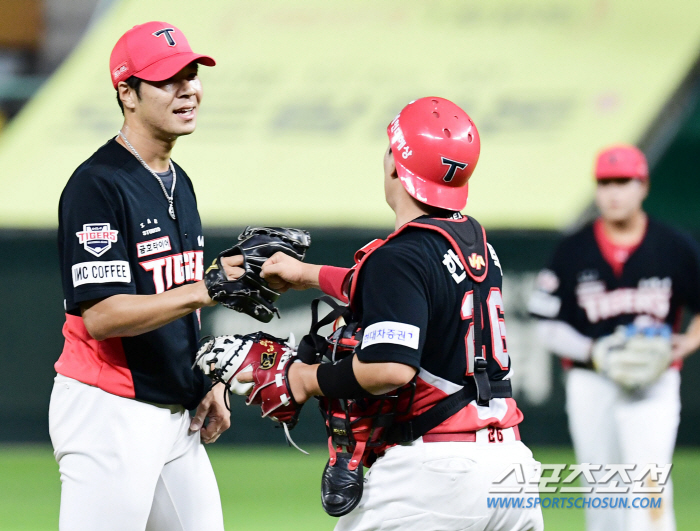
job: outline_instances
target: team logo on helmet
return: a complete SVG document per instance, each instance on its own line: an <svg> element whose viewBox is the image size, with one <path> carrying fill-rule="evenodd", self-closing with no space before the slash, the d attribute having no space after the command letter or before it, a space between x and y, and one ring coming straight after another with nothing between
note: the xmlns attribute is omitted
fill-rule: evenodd
<svg viewBox="0 0 700 531"><path fill-rule="evenodd" d="M462 170L466 168L469 164L461 162L442 157L441 160L443 165L450 166L446 173L443 177L443 181L448 183L452 181L458 169Z"/></svg>
<svg viewBox="0 0 700 531"><path fill-rule="evenodd" d="M176 42L170 33L176 30L173 28L164 28L153 33L154 36L157 37L164 35L168 45L172 47L176 46Z"/></svg>
<svg viewBox="0 0 700 531"><path fill-rule="evenodd" d="M260 368L266 370L272 368L275 362L277 354L275 350L275 342L268 340L260 340L260 345L267 348L267 350L261 353L261 361Z"/></svg>

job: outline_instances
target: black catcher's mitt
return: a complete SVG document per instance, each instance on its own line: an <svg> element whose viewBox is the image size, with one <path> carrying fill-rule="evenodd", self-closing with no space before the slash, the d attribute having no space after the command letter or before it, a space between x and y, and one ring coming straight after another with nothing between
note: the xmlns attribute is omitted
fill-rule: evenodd
<svg viewBox="0 0 700 531"><path fill-rule="evenodd" d="M302 261L311 242L309 232L300 229L272 227L247 227L238 237L238 244L220 253L207 270L204 277L205 284L212 299L231 309L248 314L258 320L267 323L279 312L273 303L277 300L280 294L270 288L266 281L259 276L264 262L278 251ZM236 280L229 280L221 264L221 258L242 255L245 273Z"/></svg>

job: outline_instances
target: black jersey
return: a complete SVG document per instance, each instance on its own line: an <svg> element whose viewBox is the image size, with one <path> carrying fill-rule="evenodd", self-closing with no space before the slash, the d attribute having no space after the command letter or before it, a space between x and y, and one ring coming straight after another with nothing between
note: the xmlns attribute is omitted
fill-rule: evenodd
<svg viewBox="0 0 700 531"><path fill-rule="evenodd" d="M358 359L365 362L399 362L418 369L417 390L412 413L416 415L426 410L443 398L461 389L469 360L474 358L473 292L479 289L483 320L482 334L484 355L488 362L489 380L507 379L510 368L502 294L502 271L497 255L489 243L485 262L482 257L471 267L486 273L478 284L473 281L451 242L437 230L409 226L392 235L385 243L363 257L350 297L353 309L363 331L362 347L357 350ZM477 430L489 425L504 428L518 424L523 417L512 398L492 399L489 406L478 408L474 402L436 428L435 432L457 432ZM454 223L458 231L468 218L444 219L444 223ZM474 260L475 256L467 256L465 261Z"/></svg>
<svg viewBox="0 0 700 531"><path fill-rule="evenodd" d="M678 330L682 310L684 306L694 313L700 312L700 255L696 244L688 237L650 218L646 233L640 244L628 257L618 277L605 259L591 224L563 240L556 250L548 268L539 273L536 284L537 289L530 301L529 311L537 317L563 321L583 335L594 339L613 333L616 327L634 322L643 325L665 323Z"/></svg>
<svg viewBox="0 0 700 531"><path fill-rule="evenodd" d="M211 382L198 370L191 369L199 338L199 312L189 315L142 335L96 341L89 336L81 317L80 303L119 294L156 294L203 278L203 236L192 183L182 169L176 165L177 181L174 195L175 221L168 214L168 203L158 182L133 155L114 140L110 140L76 170L65 187L60 199L58 241L66 314L64 351L54 367L59 373L118 395L161 404L181 404L188 408L195 407L210 388Z"/></svg>

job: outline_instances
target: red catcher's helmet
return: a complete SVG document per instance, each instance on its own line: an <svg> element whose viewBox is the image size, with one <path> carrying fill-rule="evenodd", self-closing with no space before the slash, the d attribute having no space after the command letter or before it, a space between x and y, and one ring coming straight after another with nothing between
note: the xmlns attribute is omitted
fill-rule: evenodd
<svg viewBox="0 0 700 531"><path fill-rule="evenodd" d="M407 192L415 199L430 206L457 211L462 210L466 205L468 194L468 180L475 168L480 152L480 141L478 132L470 117L459 107L451 101L437 97L425 97L409 103L389 125L387 130L398 176Z"/></svg>
<svg viewBox="0 0 700 531"><path fill-rule="evenodd" d="M605 149L600 152L597 157L595 169L595 176L597 180L613 178L628 178L646 180L649 175L647 161L645 156L638 148L628 145L617 145Z"/></svg>

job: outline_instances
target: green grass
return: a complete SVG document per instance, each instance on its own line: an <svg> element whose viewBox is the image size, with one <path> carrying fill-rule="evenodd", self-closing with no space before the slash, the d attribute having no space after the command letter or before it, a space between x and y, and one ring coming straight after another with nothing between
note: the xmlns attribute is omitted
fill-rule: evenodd
<svg viewBox="0 0 700 531"><path fill-rule="evenodd" d="M254 531L280 529L291 531L331 530L336 519L327 515L321 505L320 487L322 471L328 458L327 447L304 448L311 453L307 456L291 448L281 446L256 448L244 447L233 448L229 447L213 448L209 452L219 485L226 527L238 531Z"/></svg>
<svg viewBox="0 0 700 531"><path fill-rule="evenodd" d="M283 528L289 531L331 530L336 520L324 514L320 502L320 476L327 457L324 447L311 448L311 456L305 456L288 447L214 447L209 450L219 483L227 528L239 531L257 531ZM0 528L4 531L53 531L57 529L60 486L57 467L50 446L0 446ZM700 450L691 448L676 450L673 473L678 531L695 530L700 519L700 507L696 504L698 480L700 476ZM544 509L546 529L557 531L584 531L583 509ZM573 463L573 453L569 448L534 448L535 457L542 463Z"/></svg>

